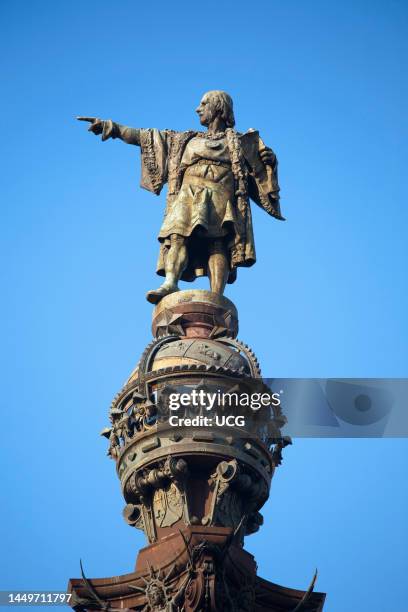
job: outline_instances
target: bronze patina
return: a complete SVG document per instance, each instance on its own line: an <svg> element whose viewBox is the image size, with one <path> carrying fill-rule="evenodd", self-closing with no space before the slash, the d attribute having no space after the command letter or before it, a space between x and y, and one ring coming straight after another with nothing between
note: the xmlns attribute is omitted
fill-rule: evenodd
<svg viewBox="0 0 408 612"><path fill-rule="evenodd" d="M325 594L314 592L316 574L307 590L293 590L258 577L256 561L244 548L244 540L264 524L261 511L270 494L273 477L282 462L283 449L292 441L282 433L286 420L279 405L271 401L268 410L256 413L241 398L257 395L273 399L272 391L262 378L259 362L250 347L238 339L239 318L236 306L223 294L226 283L235 281L238 266L250 266L256 261L249 199L253 200L271 215L281 220L276 156L261 140L257 131L236 132L231 98L225 92L213 91L204 95L197 110L201 123L209 129L205 132L136 129L91 117L79 118L90 122L90 130L104 139L118 138L142 148L142 186L157 194L168 183L167 209L159 235L160 247L158 273L166 277L162 287L148 293L148 300L156 304L152 317L152 338L109 410L109 425L100 433L108 440L107 455L114 461L124 500L123 519L133 529L143 530L148 545L139 552L133 572L108 578L87 579L81 564L81 578L70 579L71 605L77 612L90 610L152 612L322 612ZM174 399L187 393L192 397L229 397L212 405L212 420L204 403L185 405L175 414ZM210 278L211 290L178 290L179 279L190 280L205 274ZM273 544L269 544L275 563L279 558Z"/></svg>
<svg viewBox="0 0 408 612"><path fill-rule="evenodd" d="M192 281L198 276L208 275L212 292L222 295L226 284L235 282L238 266L253 266L256 260L250 203L251 199L273 217L283 220L280 210L276 154L265 145L256 130L250 130L243 134L236 132L232 98L225 92L216 90L205 93L196 111L203 126L208 127L206 132L141 129L124 126L110 120L104 120L94 117L77 117L82 121L90 122L89 131L102 136L102 141L118 138L127 143L140 146L142 162L141 186L158 195L166 182L168 186L166 213L159 233L160 251L156 272L166 279L158 289L147 292L147 300L156 304L165 296L178 290L178 280Z"/></svg>

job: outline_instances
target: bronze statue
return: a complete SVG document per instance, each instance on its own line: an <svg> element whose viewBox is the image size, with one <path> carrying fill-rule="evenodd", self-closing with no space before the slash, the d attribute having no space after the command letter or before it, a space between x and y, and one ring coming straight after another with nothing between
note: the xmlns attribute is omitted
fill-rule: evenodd
<svg viewBox="0 0 408 612"><path fill-rule="evenodd" d="M271 149L265 146L257 131L251 130L243 134L233 130L235 123L232 98L224 91L210 91L205 94L196 110L202 125L207 127L207 132L140 129L123 126L110 120L103 120L93 117L77 117L82 121L90 121L89 131L102 136L102 140L119 138L127 143L140 146L142 159L141 186L158 195L167 181L168 185L167 205L164 220L159 234L160 252L156 272L166 279L158 289L147 292L147 299L156 305L163 297L178 290L178 280L192 281L198 276L206 275L210 278L211 291L222 296L226 283L235 282L238 266L250 267L256 260L249 198L277 219L283 220L280 210L277 171L277 158Z"/></svg>

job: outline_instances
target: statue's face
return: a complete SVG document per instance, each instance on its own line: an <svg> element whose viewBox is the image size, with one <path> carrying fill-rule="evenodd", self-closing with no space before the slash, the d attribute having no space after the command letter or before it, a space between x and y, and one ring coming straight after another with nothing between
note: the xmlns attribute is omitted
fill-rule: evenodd
<svg viewBox="0 0 408 612"><path fill-rule="evenodd" d="M214 119L216 115L214 108L212 97L210 94L205 94L202 98L199 105L196 110L200 120L201 125L208 126Z"/></svg>
<svg viewBox="0 0 408 612"><path fill-rule="evenodd" d="M164 603L164 598L162 590L159 588L154 586L150 588L150 592L148 597L149 599L149 603L156 606Z"/></svg>

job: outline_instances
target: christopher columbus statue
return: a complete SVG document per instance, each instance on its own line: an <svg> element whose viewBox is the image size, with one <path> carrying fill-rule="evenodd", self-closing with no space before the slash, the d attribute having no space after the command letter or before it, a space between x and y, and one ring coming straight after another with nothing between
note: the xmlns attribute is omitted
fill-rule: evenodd
<svg viewBox="0 0 408 612"><path fill-rule="evenodd" d="M272 216L281 220L277 171L277 158L271 149L265 146L257 131L251 130L243 134L234 130L235 123L232 98L224 91L210 91L205 94L196 110L201 124L207 128L206 132L140 129L123 126L110 120L103 120L93 117L77 117L82 121L90 121L89 131L102 136L102 140L119 138L129 144L140 146L142 162L141 186L159 196L165 183L168 183L167 207L159 234L160 250L156 273L166 278L160 288L147 292L147 299L156 305L163 297L178 290L178 280L193 281L197 276L208 275L212 292L223 295L226 283L235 282L238 266L252 266L256 260L250 204L250 198Z"/></svg>

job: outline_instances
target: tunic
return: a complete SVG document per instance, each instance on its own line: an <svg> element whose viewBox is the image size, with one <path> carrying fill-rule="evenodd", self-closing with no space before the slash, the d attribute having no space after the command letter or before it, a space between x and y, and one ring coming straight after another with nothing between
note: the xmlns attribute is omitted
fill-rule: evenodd
<svg viewBox="0 0 408 612"><path fill-rule="evenodd" d="M166 255L170 245L170 235L176 234L187 238L188 264L182 276L182 280L193 280L198 276L206 275L208 258L216 247L214 243L222 241L230 264L228 282L233 282L236 277L236 267L233 263L232 251L238 236L245 236L246 252L238 265L251 266L256 260L250 208L246 206L239 210L235 193L236 186L231 164L230 154L226 137L215 139L206 137L202 134L198 134L190 139L186 145L180 161L182 172L182 182L179 190L173 198L168 198L165 216L158 238L162 245L158 262L157 273L164 275L164 264Z"/></svg>
<svg viewBox="0 0 408 612"><path fill-rule="evenodd" d="M158 237L160 244L160 251L156 270L159 275L165 276L165 261L170 244L170 235L175 234L185 237L188 254L188 264L181 277L182 280L193 281L197 276L207 275L208 257L222 240L227 255L230 268L228 282L234 282L238 266L252 266L256 260L251 212L249 198L277 219L283 219L280 212L276 156L272 165L264 166L259 154L264 145L257 132L252 130L243 134L230 130L218 138L210 137L201 132L127 128L108 121L104 130L104 138L121 136L127 142L141 146L142 168L141 186L158 195L167 182L168 188L166 211Z"/></svg>
<svg viewBox="0 0 408 612"><path fill-rule="evenodd" d="M163 241L172 234L178 234L185 237L190 237L194 231L204 238L222 238L233 232L233 228L236 218L234 207L234 177L232 173L228 150L225 138L218 140L209 140L205 138L195 137L187 145L181 160L181 164L185 169L181 188L175 199L169 203L159 235L159 240Z"/></svg>

